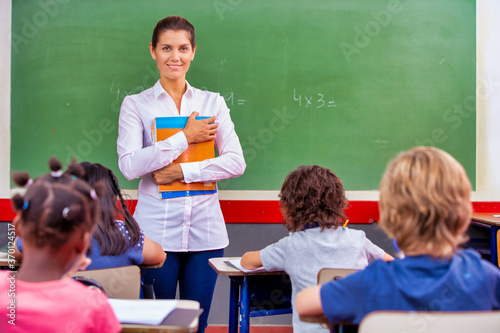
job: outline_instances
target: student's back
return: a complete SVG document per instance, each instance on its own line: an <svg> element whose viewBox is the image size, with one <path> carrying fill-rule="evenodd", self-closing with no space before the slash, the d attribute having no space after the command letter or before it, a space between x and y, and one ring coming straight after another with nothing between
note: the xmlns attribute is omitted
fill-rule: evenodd
<svg viewBox="0 0 500 333"><path fill-rule="evenodd" d="M0 274L0 300L0 309L2 309L2 320L0 320L0 332L31 332L42 333L65 332L114 332L119 331L119 326L104 294L94 289L89 288L70 278L41 282L28 282L16 279L16 272L2 272ZM12 297L8 296L12 292Z"/></svg>
<svg viewBox="0 0 500 333"><path fill-rule="evenodd" d="M363 269L371 262L378 259L383 259L385 253L382 249L375 245L368 239L363 231L340 227L336 229L330 228L321 231L319 227L293 233L277 242L263 249L260 254L263 266L267 271L285 271L290 277L292 284L292 302L294 302L298 292L306 288L317 284L317 278L319 271L323 268L340 268ZM298 314L294 310L293 317L294 332L327 332L318 324L311 324L300 321Z"/></svg>
<svg viewBox="0 0 500 333"><path fill-rule="evenodd" d="M423 311L475 311L500 309L500 270L487 261L481 259L480 255L472 250L457 251L450 259L436 259L429 256L407 256L404 260L398 259L391 262L376 262L367 267L364 271L356 273L334 283L326 284L321 291L324 296L322 303L324 312L330 314L328 318L333 321L346 321L358 324L365 315L371 312L380 310ZM342 298L342 302L337 301Z"/></svg>

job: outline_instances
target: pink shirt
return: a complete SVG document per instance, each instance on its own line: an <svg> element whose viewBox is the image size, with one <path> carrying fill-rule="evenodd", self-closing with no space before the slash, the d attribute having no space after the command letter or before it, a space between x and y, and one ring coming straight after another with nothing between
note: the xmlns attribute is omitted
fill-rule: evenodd
<svg viewBox="0 0 500 333"><path fill-rule="evenodd" d="M215 115L218 126L215 143L219 156L202 162L182 163L181 166L186 182L196 182L217 181L240 176L246 167L241 146L229 114L224 98L218 94L193 88L187 82L187 90L183 96L179 113L174 101L158 81L154 86L136 95L127 96L122 103L119 120L119 133L117 144L119 169L128 180L141 177L138 192L138 202L134 215L147 237L162 245L165 251L179 252L221 249L228 245L228 237L217 194L201 195L167 199L160 199L158 186L153 183L151 173L169 164L179 156L188 146L186 138L182 131L163 141L153 143L151 137L151 125L156 117L173 116L188 116L194 111L199 112L200 116L210 116Z"/></svg>
<svg viewBox="0 0 500 333"><path fill-rule="evenodd" d="M22 281L15 278L15 272L3 271L0 274L0 332L35 332L39 333L68 332L107 332L111 333L121 331L121 326L107 300L107 296L96 290L90 289L80 283L69 278L51 281L34 283Z"/></svg>

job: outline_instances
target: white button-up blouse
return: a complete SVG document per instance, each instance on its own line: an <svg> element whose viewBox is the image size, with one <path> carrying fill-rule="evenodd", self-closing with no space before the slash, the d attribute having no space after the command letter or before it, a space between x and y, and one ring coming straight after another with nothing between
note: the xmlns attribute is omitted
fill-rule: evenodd
<svg viewBox="0 0 500 333"><path fill-rule="evenodd" d="M151 173L169 164L179 156L188 146L186 138L182 131L163 141L153 143L151 137L151 125L156 117L173 116L188 116L196 110L200 116L217 116L215 121L218 125L215 143L219 156L215 158L199 162L181 163L185 183L196 182L217 181L242 175L246 167L241 146L227 107L223 97L218 94L197 89L187 84L187 90L183 96L179 113L173 100L158 81L154 86L138 94L125 97L121 107L119 119L119 130L117 146L119 168L125 177L130 180L141 177L138 192L138 202L134 215L147 237L161 244L164 250L174 252L211 250L225 248L228 244L228 237L217 194L200 195L167 199L160 199L158 186L153 183Z"/></svg>

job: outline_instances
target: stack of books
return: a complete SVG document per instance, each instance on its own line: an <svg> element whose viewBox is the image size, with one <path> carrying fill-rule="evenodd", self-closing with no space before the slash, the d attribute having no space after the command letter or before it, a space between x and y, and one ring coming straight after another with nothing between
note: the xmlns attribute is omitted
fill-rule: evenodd
<svg viewBox="0 0 500 333"><path fill-rule="evenodd" d="M207 194L216 193L217 191L216 182L201 182L187 183L177 180L167 184L159 185L159 191L161 198L165 199L179 197ZM153 142L161 141L166 139L182 130L187 123L188 117L182 116L176 117L157 117L151 127L152 133L152 138ZM214 140L190 144L188 147L177 159L172 162L176 163L197 162L215 157L215 151ZM210 118L211 117L196 117L197 120Z"/></svg>

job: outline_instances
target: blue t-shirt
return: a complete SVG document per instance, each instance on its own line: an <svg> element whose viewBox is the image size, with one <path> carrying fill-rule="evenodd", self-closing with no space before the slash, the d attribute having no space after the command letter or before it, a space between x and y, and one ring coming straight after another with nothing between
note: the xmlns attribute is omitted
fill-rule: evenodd
<svg viewBox="0 0 500 333"><path fill-rule="evenodd" d="M451 259L443 260L433 258L429 256L409 256L404 259L397 259L391 262L376 261L369 265L366 269L339 280L326 283L321 289L321 300L324 314L332 322L347 321L358 325L366 314L378 310L429 311L476 311L500 309L500 270L489 262L482 260L479 254L472 250L463 250L455 253Z"/></svg>
<svg viewBox="0 0 500 333"><path fill-rule="evenodd" d="M144 242L144 234L141 229L141 235L139 241L132 247L129 245L125 253L118 255L108 256L103 256L100 254L101 250L101 246L93 236L92 241L92 251L87 257L92 260L91 264L85 269L89 270L94 269L111 268L132 265L140 265L143 261L143 254L142 254ZM116 224L125 237L126 241L130 244L130 237L123 221L115 221ZM21 238L17 238L17 248L22 254L22 242Z"/></svg>

